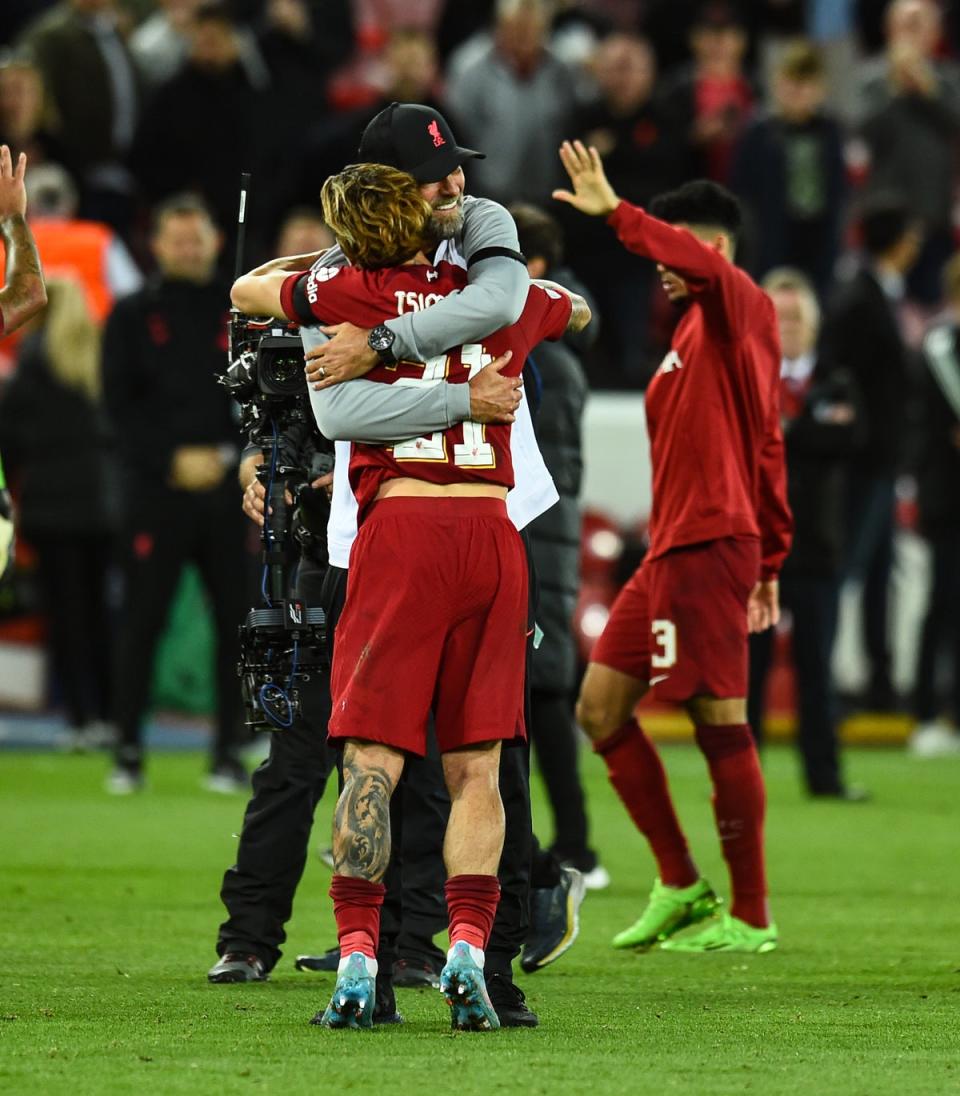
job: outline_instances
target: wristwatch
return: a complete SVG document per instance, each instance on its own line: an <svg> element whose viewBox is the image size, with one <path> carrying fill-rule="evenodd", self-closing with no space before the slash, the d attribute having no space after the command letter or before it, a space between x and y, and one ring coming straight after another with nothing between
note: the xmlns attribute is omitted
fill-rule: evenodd
<svg viewBox="0 0 960 1096"><path fill-rule="evenodd" d="M386 325L380 324L372 328L368 338L368 345L377 355L381 364L391 366L397 364L397 359L393 352L393 346L396 336Z"/></svg>

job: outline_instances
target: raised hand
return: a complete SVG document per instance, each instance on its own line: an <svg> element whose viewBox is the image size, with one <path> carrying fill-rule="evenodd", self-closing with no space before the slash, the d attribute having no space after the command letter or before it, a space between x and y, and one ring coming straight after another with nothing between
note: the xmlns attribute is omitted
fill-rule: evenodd
<svg viewBox="0 0 960 1096"><path fill-rule="evenodd" d="M620 201L606 177L598 151L593 145L589 149L577 139L573 142L564 141L559 150L560 158L574 188L573 192L561 189L553 191L552 198L568 203L581 212L593 216L609 216L616 208Z"/></svg>
<svg viewBox="0 0 960 1096"><path fill-rule="evenodd" d="M0 221L12 216L25 216L27 202L24 177L27 160L25 153L19 155L16 165L14 166L10 149L6 144L0 146Z"/></svg>

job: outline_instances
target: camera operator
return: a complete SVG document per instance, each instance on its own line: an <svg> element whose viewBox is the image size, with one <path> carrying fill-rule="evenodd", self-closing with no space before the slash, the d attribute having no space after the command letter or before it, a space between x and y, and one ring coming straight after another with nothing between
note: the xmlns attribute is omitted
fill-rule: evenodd
<svg viewBox="0 0 960 1096"><path fill-rule="evenodd" d="M236 506L234 478L239 452L232 399L216 382L224 350L226 287L216 278L215 267L222 240L205 207L190 195L164 202L155 213L151 242L159 273L145 288L120 300L107 320L103 348L103 386L107 410L113 424L125 477L122 543L124 586L118 653L115 717L119 735L115 768L106 785L113 794L129 794L143 788L143 724L149 700L157 645L186 562L196 563L211 599L216 635L216 729L206 786L212 791L239 791L249 786L236 752L240 715L236 670L239 649L237 629L244 612L245 567L243 519Z"/></svg>

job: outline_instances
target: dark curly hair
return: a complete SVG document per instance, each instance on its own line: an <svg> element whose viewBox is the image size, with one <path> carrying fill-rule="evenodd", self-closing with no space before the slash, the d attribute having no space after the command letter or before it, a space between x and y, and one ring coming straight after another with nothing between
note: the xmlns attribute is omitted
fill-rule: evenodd
<svg viewBox="0 0 960 1096"><path fill-rule="evenodd" d="M742 227L742 214L739 201L729 190L710 180L698 179L687 183L676 189L656 196L649 205L649 213L659 219L672 224L680 223L721 228L736 239Z"/></svg>

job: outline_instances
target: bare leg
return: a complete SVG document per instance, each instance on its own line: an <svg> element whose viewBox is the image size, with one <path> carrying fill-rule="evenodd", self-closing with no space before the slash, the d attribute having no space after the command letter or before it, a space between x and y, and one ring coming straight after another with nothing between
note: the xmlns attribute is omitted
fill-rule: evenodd
<svg viewBox="0 0 960 1096"><path fill-rule="evenodd" d="M499 766L501 742L484 743L475 748L448 752L442 756L443 770L451 801L450 814L444 841L444 856L448 877L460 875L496 875L504 840L504 814L499 788Z"/></svg>
<svg viewBox="0 0 960 1096"><path fill-rule="evenodd" d="M648 683L599 663L590 663L584 677L576 708L577 722L595 745L611 737L630 719L636 705L649 689Z"/></svg>

